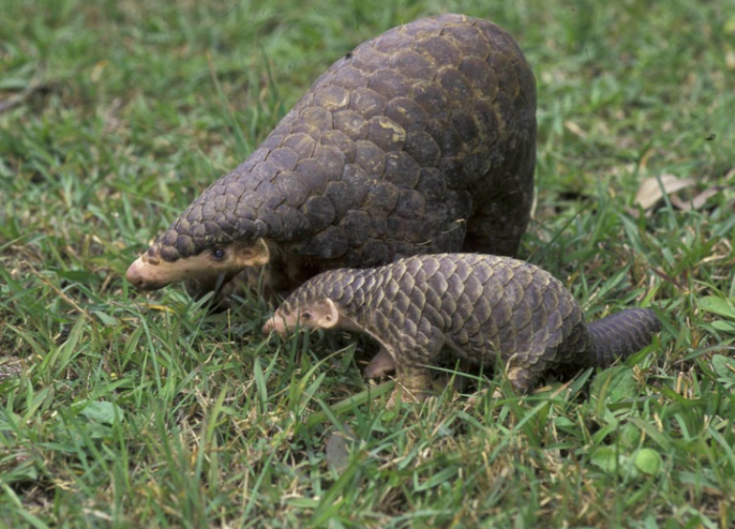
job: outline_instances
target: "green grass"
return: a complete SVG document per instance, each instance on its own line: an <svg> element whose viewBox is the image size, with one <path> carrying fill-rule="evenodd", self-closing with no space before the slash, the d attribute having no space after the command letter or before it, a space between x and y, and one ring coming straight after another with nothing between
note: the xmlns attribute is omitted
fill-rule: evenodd
<svg viewBox="0 0 735 529"><path fill-rule="evenodd" d="M0 527L572 527L735 528L735 256L735 4L734 0L653 2L420 0L406 2L182 1L3 0L0 15L0 247L0 370L23 369L0 380ZM666 328L650 349L592 378L588 372L567 387L550 380L548 390L519 399L496 377L479 383L488 393L476 405L447 391L420 408L384 409L385 396L359 376L366 345L341 336L318 335L268 344L259 330L268 308L251 298L236 312L214 316L175 287L142 297L123 280L127 264L210 182L242 161L330 62L356 45L399 23L446 10L491 18L517 37L536 73L539 93L538 204L521 255L551 271L570 287L592 319L637 304L658 304ZM642 179L668 174L697 181L682 197L719 187L701 209L684 212L667 201L643 217L633 203Z"/></svg>

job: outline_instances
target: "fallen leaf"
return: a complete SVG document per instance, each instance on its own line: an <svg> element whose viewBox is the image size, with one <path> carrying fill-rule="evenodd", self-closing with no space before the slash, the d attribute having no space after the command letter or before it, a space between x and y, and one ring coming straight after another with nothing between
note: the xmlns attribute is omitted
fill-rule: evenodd
<svg viewBox="0 0 735 529"><path fill-rule="evenodd" d="M705 296L697 300L698 307L702 310L735 321L735 305L729 300L714 296Z"/></svg>
<svg viewBox="0 0 735 529"><path fill-rule="evenodd" d="M0 380L13 377L14 378L19 376L22 370L22 362L20 358L16 357L4 357L0 356Z"/></svg>
<svg viewBox="0 0 735 529"><path fill-rule="evenodd" d="M587 139L587 134L575 123L571 121L564 121L564 125L569 131L583 139Z"/></svg>
<svg viewBox="0 0 735 529"><path fill-rule="evenodd" d="M722 191L722 187L718 186L715 186L700 193L690 200L686 201L675 195L670 197L671 203L678 209L687 211L690 210L699 210L703 208L707 201L709 199Z"/></svg>
<svg viewBox="0 0 735 529"><path fill-rule="evenodd" d="M341 431L334 432L330 435L325 448L326 456L326 461L331 468L340 474L346 469L349 464L349 447L352 445L355 438L351 430L346 426L346 433Z"/></svg>
<svg viewBox="0 0 735 529"><path fill-rule="evenodd" d="M649 475L656 475L662 466L663 462L659 453L650 448L642 448L636 453L634 460L635 467L642 472Z"/></svg>
<svg viewBox="0 0 735 529"><path fill-rule="evenodd" d="M641 184L635 198L635 203L639 205L645 210L651 209L657 202L663 198L664 194L670 195L688 187L695 185L696 181L690 178L679 178L673 175L666 174L656 178L647 178Z"/></svg>

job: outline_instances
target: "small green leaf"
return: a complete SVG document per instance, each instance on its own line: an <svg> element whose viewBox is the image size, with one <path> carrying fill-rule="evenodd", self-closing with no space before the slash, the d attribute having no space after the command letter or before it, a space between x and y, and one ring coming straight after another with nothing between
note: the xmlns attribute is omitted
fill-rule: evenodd
<svg viewBox="0 0 735 529"><path fill-rule="evenodd" d="M554 423L555 423L557 427L566 428L575 427L576 423L571 420L567 417L563 416L561 416L554 419Z"/></svg>
<svg viewBox="0 0 735 529"><path fill-rule="evenodd" d="M641 434L639 429L630 423L626 423L622 428L620 434L623 442L625 446L631 447L635 447L641 438Z"/></svg>
<svg viewBox="0 0 735 529"><path fill-rule="evenodd" d="M609 446L603 446L594 452L591 457L591 462L604 471L609 473L613 473L619 465L619 461L617 460L615 447Z"/></svg>
<svg viewBox="0 0 735 529"><path fill-rule="evenodd" d="M638 451L634 459L634 463L636 468L643 473L651 475L654 475L658 473L662 465L662 458L658 452L650 448L643 448Z"/></svg>
<svg viewBox="0 0 735 529"><path fill-rule="evenodd" d="M698 307L702 310L723 317L733 320L735 320L735 308L729 300L713 296L705 296L697 301Z"/></svg>
<svg viewBox="0 0 735 529"><path fill-rule="evenodd" d="M118 320L115 318L101 311L95 311L97 310L91 312L96 315L105 326L109 327L113 327L119 325Z"/></svg>
<svg viewBox="0 0 735 529"><path fill-rule="evenodd" d="M735 382L735 360L729 358L722 355L714 355L711 362L714 370L720 377L728 381Z"/></svg>
<svg viewBox="0 0 735 529"><path fill-rule="evenodd" d="M604 371L598 374L591 386L591 396L599 402L609 404L614 403L627 398L635 394L637 383L635 380L632 369L626 366L615 366Z"/></svg>
<svg viewBox="0 0 735 529"><path fill-rule="evenodd" d="M121 408L112 403L104 401L94 401L87 404L79 414L91 420L93 420L105 424L112 425L115 421L116 416L120 420L122 420L124 413Z"/></svg>
<svg viewBox="0 0 735 529"><path fill-rule="evenodd" d="M735 322L724 321L722 320L712 321L711 325L715 330L723 332L735 333Z"/></svg>

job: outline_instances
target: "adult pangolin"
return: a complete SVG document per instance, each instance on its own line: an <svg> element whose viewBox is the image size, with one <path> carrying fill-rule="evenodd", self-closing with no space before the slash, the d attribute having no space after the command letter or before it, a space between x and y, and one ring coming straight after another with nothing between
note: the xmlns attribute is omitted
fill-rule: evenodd
<svg viewBox="0 0 735 529"><path fill-rule="evenodd" d="M624 358L649 345L661 324L651 309L628 309L586 325L581 309L569 291L549 273L533 265L510 258L475 254L440 254L411 257L374 269L341 269L329 271L312 278L292 293L264 326L263 330L283 333L294 329L335 328L368 333L383 347L383 362L387 364L385 353L395 362L397 382L418 397L429 387L431 369L442 349L449 349L465 361L493 365L498 359L514 389L528 392L545 372L552 371L570 374L587 367L607 367L618 358Z"/></svg>
<svg viewBox="0 0 735 529"><path fill-rule="evenodd" d="M448 14L419 20L393 29L347 53L326 71L243 164L207 188L126 272L129 282L141 289L156 289L183 280L194 294L203 294L245 272L266 264L265 280L274 291L288 292L316 273L338 267L368 267L389 263L398 257L441 252L466 251L513 255L528 222L533 193L536 126L535 79L521 51L508 33L490 22L461 15Z"/></svg>

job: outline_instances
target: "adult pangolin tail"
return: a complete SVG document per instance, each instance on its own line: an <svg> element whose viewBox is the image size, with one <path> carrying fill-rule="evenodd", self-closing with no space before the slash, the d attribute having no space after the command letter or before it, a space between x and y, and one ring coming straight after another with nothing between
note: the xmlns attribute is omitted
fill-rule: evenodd
<svg viewBox="0 0 735 529"><path fill-rule="evenodd" d="M624 310L588 324L589 346L589 354L596 356L596 361L591 358L593 364L602 367L606 367L612 364L617 358L626 358L651 344L653 335L660 330L660 322L653 310L637 308Z"/></svg>

